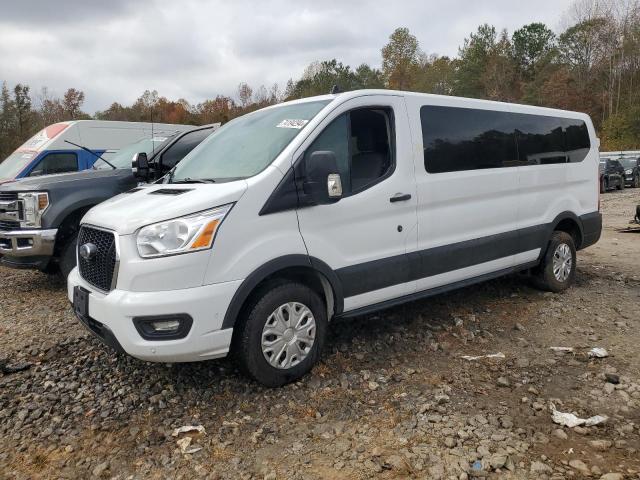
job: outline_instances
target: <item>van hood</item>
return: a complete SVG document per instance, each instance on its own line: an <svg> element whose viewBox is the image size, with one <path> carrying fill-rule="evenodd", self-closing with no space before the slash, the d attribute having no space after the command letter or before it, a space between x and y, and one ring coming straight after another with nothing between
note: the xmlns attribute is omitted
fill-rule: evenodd
<svg viewBox="0 0 640 480"><path fill-rule="evenodd" d="M136 188L129 192L121 194L102 203L93 208L84 216L82 223L116 231L120 235L132 234L140 228L150 224L195 213L238 201L247 189L247 183L244 179L231 182L216 184L154 184Z"/></svg>

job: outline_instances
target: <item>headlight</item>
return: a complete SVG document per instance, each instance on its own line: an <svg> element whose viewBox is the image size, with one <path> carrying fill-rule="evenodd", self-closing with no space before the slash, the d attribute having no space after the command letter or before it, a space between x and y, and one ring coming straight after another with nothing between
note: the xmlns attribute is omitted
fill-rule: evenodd
<svg viewBox="0 0 640 480"><path fill-rule="evenodd" d="M225 217L233 205L229 204L221 207L187 216L161 222L143 227L137 232L136 240L138 251L141 257L146 258L165 256L208 249L212 246L217 230Z"/></svg>
<svg viewBox="0 0 640 480"><path fill-rule="evenodd" d="M632 169L629 169L624 172L629 175L632 174Z"/></svg>
<svg viewBox="0 0 640 480"><path fill-rule="evenodd" d="M27 192L23 193L18 193L18 200L22 203L23 209L20 218L21 218L20 225L22 227L30 227L41 228L41 223L42 215L49 205L49 198L47 192Z"/></svg>

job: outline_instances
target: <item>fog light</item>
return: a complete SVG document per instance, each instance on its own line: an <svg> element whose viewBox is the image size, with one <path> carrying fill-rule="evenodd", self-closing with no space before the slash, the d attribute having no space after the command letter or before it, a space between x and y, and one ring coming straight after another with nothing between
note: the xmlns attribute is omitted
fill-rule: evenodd
<svg viewBox="0 0 640 480"><path fill-rule="evenodd" d="M133 318L134 326L142 338L146 340L173 340L183 338L187 336L191 328L193 321L191 317L187 314L172 314L168 315L137 317Z"/></svg>
<svg viewBox="0 0 640 480"><path fill-rule="evenodd" d="M180 320L168 320L164 321L151 322L152 328L157 332L175 332L179 329L180 325Z"/></svg>

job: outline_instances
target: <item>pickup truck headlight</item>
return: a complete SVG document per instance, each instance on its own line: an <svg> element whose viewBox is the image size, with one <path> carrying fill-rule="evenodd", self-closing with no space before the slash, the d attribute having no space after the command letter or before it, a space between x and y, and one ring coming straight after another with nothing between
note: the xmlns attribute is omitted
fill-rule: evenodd
<svg viewBox="0 0 640 480"><path fill-rule="evenodd" d="M217 230L233 205L229 204L224 206L190 215L149 225L142 228L137 233L136 240L138 251L141 257L146 258L158 257L203 250L212 246Z"/></svg>
<svg viewBox="0 0 640 480"><path fill-rule="evenodd" d="M44 192L26 192L22 193L18 193L18 199L22 202L23 210L20 216L20 226L24 228L40 228L41 226L42 215L49 206L49 200L48 193Z"/></svg>

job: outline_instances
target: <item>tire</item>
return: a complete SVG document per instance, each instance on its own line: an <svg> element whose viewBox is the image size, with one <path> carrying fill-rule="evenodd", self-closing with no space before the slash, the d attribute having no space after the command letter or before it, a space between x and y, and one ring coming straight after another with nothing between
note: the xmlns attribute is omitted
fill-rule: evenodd
<svg viewBox="0 0 640 480"><path fill-rule="evenodd" d="M634 178L634 179L632 183L632 187L635 188L636 188L640 187L640 174L637 173Z"/></svg>
<svg viewBox="0 0 640 480"><path fill-rule="evenodd" d="M555 231L552 235L546 251L540 265L533 273L533 282L536 287L543 290L558 293L564 291L574 283L576 266L576 248L572 237L568 233L560 231ZM554 273L554 268L561 268ZM562 268L567 266L568 262L568 270ZM556 261L554 266L554 256ZM570 258L570 262L566 261Z"/></svg>
<svg viewBox="0 0 640 480"><path fill-rule="evenodd" d="M326 305L318 294L303 284L287 281L270 284L261 290L239 317L232 347L234 356L241 370L256 381L268 387L278 387L297 380L309 372L320 357L326 336L327 322ZM297 323L304 327L297 331L290 322L292 315L302 315ZM312 342L297 341L297 334L313 337ZM277 311L281 312L284 323L278 320ZM304 355L302 360L298 360L297 355ZM272 328L267 332L268 321ZM307 309L306 320L304 307Z"/></svg>
<svg viewBox="0 0 640 480"><path fill-rule="evenodd" d="M600 184L600 193L605 193L606 191L606 184L604 179L601 179Z"/></svg>
<svg viewBox="0 0 640 480"><path fill-rule="evenodd" d="M77 233L70 238L68 240L61 250L59 260L59 267L60 275L66 280L68 276L72 269L76 266L76 262L77 258L76 256L77 238L78 237Z"/></svg>
<svg viewBox="0 0 640 480"><path fill-rule="evenodd" d="M621 177L620 182L618 188L618 190L624 190L625 186L625 182L624 177Z"/></svg>

